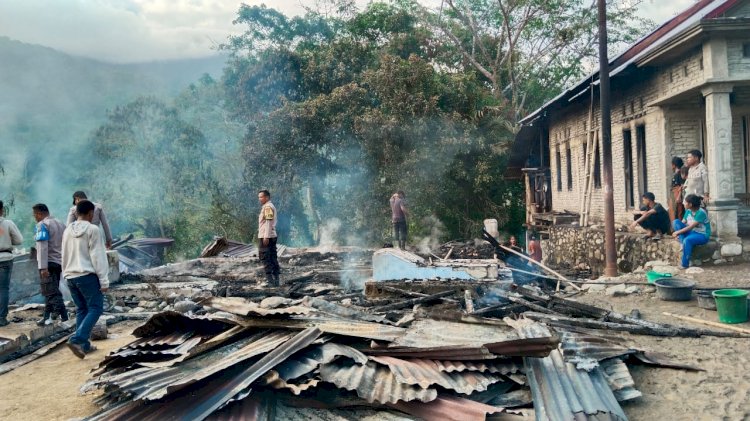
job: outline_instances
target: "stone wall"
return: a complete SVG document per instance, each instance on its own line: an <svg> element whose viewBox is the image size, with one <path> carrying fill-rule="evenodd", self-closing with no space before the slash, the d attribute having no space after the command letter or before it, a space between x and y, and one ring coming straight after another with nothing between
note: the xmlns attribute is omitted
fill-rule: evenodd
<svg viewBox="0 0 750 421"><path fill-rule="evenodd" d="M605 265L604 246L604 231L595 227L583 228L575 226L555 226L550 229L550 237L542 243L545 263L555 267L565 268L586 267L590 268L594 274L602 274ZM616 246L618 254L618 267L621 272L630 272L650 261L660 260L675 265L679 264L679 244L670 237L659 241L646 241L642 235L619 232L616 235Z"/></svg>

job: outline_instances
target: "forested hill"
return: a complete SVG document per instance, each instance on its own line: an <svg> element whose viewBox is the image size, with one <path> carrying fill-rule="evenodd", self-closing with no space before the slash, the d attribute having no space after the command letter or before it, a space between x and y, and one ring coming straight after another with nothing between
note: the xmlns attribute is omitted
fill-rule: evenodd
<svg viewBox="0 0 750 421"><path fill-rule="evenodd" d="M99 118L106 115L106 109L125 103L142 95L173 97L205 73L215 76L220 75L226 58L219 55L207 58L131 64L113 64L80 57L71 56L47 47L23 43L0 36L0 110L0 116L5 126L9 117L21 117L27 113L41 114L49 112L89 115L93 112Z"/></svg>
<svg viewBox="0 0 750 421"><path fill-rule="evenodd" d="M26 207L41 200L48 203L56 215L61 215L69 204L71 179L81 179L80 171L87 167L85 161L71 166L81 155L81 150L86 148L91 135L106 119L109 111L144 95L153 96L169 101L206 73L219 77L226 58L218 55L210 58L134 64L112 64L70 55L42 46L27 44L0 36L0 164L3 170L0 192L1 200L15 199L15 205L9 216L24 220L28 213Z"/></svg>

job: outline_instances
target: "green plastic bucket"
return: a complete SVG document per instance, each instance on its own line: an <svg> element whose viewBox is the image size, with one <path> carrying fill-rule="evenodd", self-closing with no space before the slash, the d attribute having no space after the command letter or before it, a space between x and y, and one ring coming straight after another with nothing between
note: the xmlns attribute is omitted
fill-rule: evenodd
<svg viewBox="0 0 750 421"><path fill-rule="evenodd" d="M674 275L667 273L661 273L653 271L650 271L646 273L646 275L648 283L654 283L656 280L664 278L670 278Z"/></svg>
<svg viewBox="0 0 750 421"><path fill-rule="evenodd" d="M741 323L748 321L748 302L747 297L750 292L744 290L734 289L721 289L713 292L717 307L719 322L730 324Z"/></svg>

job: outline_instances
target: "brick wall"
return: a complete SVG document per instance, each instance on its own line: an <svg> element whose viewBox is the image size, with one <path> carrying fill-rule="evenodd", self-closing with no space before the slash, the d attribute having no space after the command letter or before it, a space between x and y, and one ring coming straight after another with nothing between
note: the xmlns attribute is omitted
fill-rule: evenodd
<svg viewBox="0 0 750 421"><path fill-rule="evenodd" d="M750 57L745 57L743 53L743 43L750 43L750 39L727 39L727 58L729 70L729 77L736 77L750 75Z"/></svg>
<svg viewBox="0 0 750 421"><path fill-rule="evenodd" d="M686 90L699 85L703 81L702 50L696 49L671 65L656 71L644 71L648 75L644 79L623 87L613 86L612 95L612 159L616 220L621 223L630 223L632 211L626 204L625 177L625 155L623 137L623 130L631 130L631 155L633 159L633 175L634 193L636 203L642 192L637 163L637 127L645 126L647 179L646 188L656 194L659 201L666 203L669 177L669 164L673 152L668 146L666 129L671 122L660 107L648 107L648 103L667 95ZM560 168L553 165L553 179L557 179L557 172L562 170L563 189L559 192L553 182L553 210L580 212L584 197L585 168L584 163L584 145L587 139L589 125L589 95L582 95L579 100L557 115L552 116L550 124L550 146L554 152L560 149L562 158ZM678 127L676 133L682 143L674 149L684 153L697 145L699 129L694 116L681 119L686 127ZM591 218L595 221L601 219L603 214L603 193L601 188L595 188L592 195ZM567 163L565 157L566 144L570 144L572 156L573 189L567 190ZM593 127L598 130L600 118L598 101L596 97L593 112Z"/></svg>

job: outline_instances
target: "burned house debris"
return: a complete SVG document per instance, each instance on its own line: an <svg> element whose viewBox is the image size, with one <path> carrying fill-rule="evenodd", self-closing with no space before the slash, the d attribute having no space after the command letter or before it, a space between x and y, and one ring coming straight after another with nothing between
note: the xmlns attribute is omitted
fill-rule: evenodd
<svg viewBox="0 0 750 421"><path fill-rule="evenodd" d="M207 257L127 274L112 293L120 306L113 314L150 317L133 333L136 339L105 356L81 391L100 391L95 400L101 410L88 419L281 419L287 415L316 420L323 413L376 414L383 419L444 419L467 420L502 419L627 419L619 403L641 397L627 365L644 364L691 370L698 368L637 348L628 334L686 336L744 336L735 332L685 328L643 320L576 301L571 286L558 291L497 280L507 270L502 261L495 260L494 279L489 279L482 259L474 262L486 271L476 278L401 279L363 282L365 290L353 292L347 283L351 277L372 278L370 264L384 251L287 249L281 257L286 270L281 287L265 287L254 257ZM471 267L471 259L434 259L432 265L423 261L424 268ZM149 285L137 298L132 286L141 284Z"/></svg>

